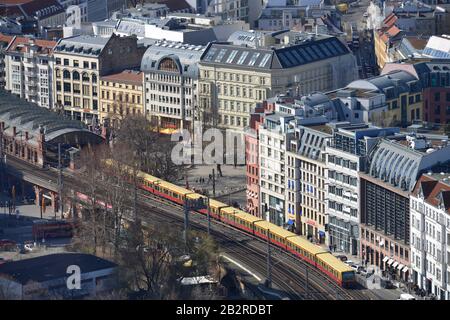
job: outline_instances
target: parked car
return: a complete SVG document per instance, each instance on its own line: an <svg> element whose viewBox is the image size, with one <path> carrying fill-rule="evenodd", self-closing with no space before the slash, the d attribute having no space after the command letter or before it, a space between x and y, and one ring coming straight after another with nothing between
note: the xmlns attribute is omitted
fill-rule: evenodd
<svg viewBox="0 0 450 320"><path fill-rule="evenodd" d="M343 262L345 263L350 266L351 265L356 263L351 260L348 260L348 259Z"/></svg>
<svg viewBox="0 0 450 320"><path fill-rule="evenodd" d="M409 294L404 293L406 294L401 294L398 300L416 300L415 297Z"/></svg>
<svg viewBox="0 0 450 320"><path fill-rule="evenodd" d="M347 261L348 258L344 255L339 255L335 257L337 257L337 258L344 262Z"/></svg>

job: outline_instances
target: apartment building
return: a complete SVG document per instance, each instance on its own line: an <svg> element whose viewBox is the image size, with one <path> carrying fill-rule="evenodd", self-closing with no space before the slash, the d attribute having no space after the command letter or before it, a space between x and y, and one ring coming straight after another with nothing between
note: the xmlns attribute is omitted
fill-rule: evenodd
<svg viewBox="0 0 450 320"><path fill-rule="evenodd" d="M324 162L320 152L323 148L327 136L325 123L333 119L336 115L332 105L325 99L323 94L313 94L299 99L289 96L277 96L262 103L263 110L253 113L252 118L259 115L259 124L257 128L259 149L258 147L259 166L255 168L259 173L260 212L263 217L272 222L302 234L309 235L311 239L324 242L325 238L324 195L323 191L325 176L318 178L311 173L324 174ZM251 173L247 173L247 177L251 179Z"/></svg>
<svg viewBox="0 0 450 320"><path fill-rule="evenodd" d="M288 202L288 213L297 213L296 208L300 206L299 215L295 214L295 219L301 218L297 223L300 234L317 243L323 244L328 242L328 238L326 235L328 220L326 208L326 187L327 171L325 149L326 144L331 137L331 127L325 124L316 124L318 125L300 126L295 129L296 133L295 145L293 140L290 145L296 147L288 153L288 174L287 178Z"/></svg>
<svg viewBox="0 0 450 320"><path fill-rule="evenodd" d="M286 223L285 214L286 190L285 181L285 161L286 145L288 138L285 134L289 131L288 122L295 117L292 115L282 115L274 113L264 116L264 121L262 126L260 126L258 134L259 138L259 170L260 192L260 211L265 219L277 225L282 226Z"/></svg>
<svg viewBox="0 0 450 320"><path fill-rule="evenodd" d="M368 156L368 165L364 173L360 173L361 233L361 254L369 263L377 265L389 276L402 281L408 281L411 273L411 230L410 195L421 173L450 160L450 147L447 136L435 136L398 134L380 139Z"/></svg>
<svg viewBox="0 0 450 320"><path fill-rule="evenodd" d="M373 99L358 99L359 105L355 110L371 110L372 115L364 119L364 123L373 122L382 126L400 126L404 127L412 123L417 120L423 120L423 108L422 85L421 81L411 73L404 71L397 70L364 80L357 80L347 85L348 89L353 90L356 95L362 95L368 98L371 94ZM345 99L341 99L345 103L351 102ZM381 101L377 94L382 94Z"/></svg>
<svg viewBox="0 0 450 320"><path fill-rule="evenodd" d="M25 34L32 34L36 35L41 33L45 27L54 27L63 26L65 22L65 11L62 5L56 0L18 0L14 1L3 1L0 5L0 15L10 17L23 24L22 31Z"/></svg>
<svg viewBox="0 0 450 320"><path fill-rule="evenodd" d="M54 100L57 105L63 108L67 116L90 123L94 123L99 120L100 111L99 98L99 85L100 77L110 74L117 73L126 69L133 69L139 67L146 48L137 46L137 37L121 37L113 35L108 38L93 36L80 35L59 40L54 51L55 66L54 71Z"/></svg>
<svg viewBox="0 0 450 320"><path fill-rule="evenodd" d="M257 104L253 112L250 116L250 124L248 128L246 128L245 134L246 166L246 207L247 212L260 218L262 217L259 201L260 194L259 171L259 128L263 121L265 110L263 104Z"/></svg>
<svg viewBox="0 0 450 320"><path fill-rule="evenodd" d="M381 74L386 74L396 70L403 70L415 76L420 82L422 89L421 98L416 93L417 98L422 104L422 116L420 119L434 126L442 126L450 123L450 62L443 60L434 60L428 61L412 59L401 63L390 63L386 65ZM409 95L408 101L413 98Z"/></svg>
<svg viewBox="0 0 450 320"><path fill-rule="evenodd" d="M429 294L434 294L439 300L450 300L450 248L450 174L448 171L435 173L431 172L422 175L418 181L410 197L411 221L411 258L412 282Z"/></svg>
<svg viewBox="0 0 450 320"><path fill-rule="evenodd" d="M244 127L248 126L250 109L254 104L290 90L298 96L316 91L325 92L344 86L356 78L356 65L354 57L346 46L336 38L327 36L304 35L303 41L295 45L264 47L256 46L245 46L223 43L213 43L209 44L199 64L200 73L199 90L199 105L204 114L204 121L212 123L222 128L227 128L241 131Z"/></svg>
<svg viewBox="0 0 450 320"><path fill-rule="evenodd" d="M0 88L4 88L6 84L6 73L5 69L6 65L5 58L6 58L5 53L6 49L13 38L13 36L2 34L0 32Z"/></svg>
<svg viewBox="0 0 450 320"><path fill-rule="evenodd" d="M197 89L199 76L198 63L206 47L185 44L174 42L159 41L148 47L142 59L141 68L145 75L145 105L146 115L151 119L157 122L160 128L163 132L178 129L192 129L193 120L199 120L200 116L198 108Z"/></svg>
<svg viewBox="0 0 450 320"><path fill-rule="evenodd" d="M132 115L145 114L144 105L144 74L140 71L128 70L124 70L120 72L106 75L100 77L100 100L99 121L107 126L117 127L119 122L128 115Z"/></svg>
<svg viewBox="0 0 450 320"><path fill-rule="evenodd" d="M42 107L49 108L53 108L53 59L52 55L56 42L15 36L6 48L5 53L5 70L6 82L5 89L18 96L30 102L35 103Z"/></svg>
<svg viewBox="0 0 450 320"><path fill-rule="evenodd" d="M369 125L361 124L337 123L334 127L332 137L325 149L326 157L327 176L326 199L327 197L326 210L328 217L329 245L336 246L336 250L354 255L358 255L360 251L359 239L360 239L359 225L360 221L360 189L359 172L364 170L367 156L380 135L399 133L399 128L391 128L383 129Z"/></svg>

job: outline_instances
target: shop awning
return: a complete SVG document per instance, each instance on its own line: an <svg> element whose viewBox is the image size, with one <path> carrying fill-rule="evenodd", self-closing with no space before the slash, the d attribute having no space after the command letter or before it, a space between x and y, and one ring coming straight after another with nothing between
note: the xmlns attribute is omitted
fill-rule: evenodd
<svg viewBox="0 0 450 320"><path fill-rule="evenodd" d="M399 264L397 268L398 270L402 270L404 266L403 264Z"/></svg>
<svg viewBox="0 0 450 320"><path fill-rule="evenodd" d="M394 269L399 263L398 262L394 262L392 266Z"/></svg>
<svg viewBox="0 0 450 320"><path fill-rule="evenodd" d="M387 256L385 257L384 257L382 261L385 262L389 260L389 257Z"/></svg>
<svg viewBox="0 0 450 320"><path fill-rule="evenodd" d="M402 271L403 272L407 272L409 270L408 267L405 266Z"/></svg>
<svg viewBox="0 0 450 320"><path fill-rule="evenodd" d="M392 259L388 259L390 260L386 263L389 265L390 265L395 261Z"/></svg>

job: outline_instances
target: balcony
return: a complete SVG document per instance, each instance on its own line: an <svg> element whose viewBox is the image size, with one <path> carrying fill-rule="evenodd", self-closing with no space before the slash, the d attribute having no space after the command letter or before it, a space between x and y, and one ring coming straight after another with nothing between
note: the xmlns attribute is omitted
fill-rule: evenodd
<svg viewBox="0 0 450 320"><path fill-rule="evenodd" d="M26 71L24 72L25 76L35 78L37 77L37 72L34 70L30 71Z"/></svg>
<svg viewBox="0 0 450 320"><path fill-rule="evenodd" d="M37 90L31 87L29 87L25 89L25 93L29 96L36 96L37 94Z"/></svg>

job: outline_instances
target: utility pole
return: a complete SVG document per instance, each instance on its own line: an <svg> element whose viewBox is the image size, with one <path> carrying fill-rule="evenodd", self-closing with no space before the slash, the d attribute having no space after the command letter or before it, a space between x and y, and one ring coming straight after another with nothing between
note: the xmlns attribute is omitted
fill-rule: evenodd
<svg viewBox="0 0 450 320"><path fill-rule="evenodd" d="M215 171L216 170L212 169L212 178L213 182L212 180L213 184L213 195L214 199L216 197L215 188Z"/></svg>
<svg viewBox="0 0 450 320"><path fill-rule="evenodd" d="M59 195L58 199L59 201L58 205L60 212L61 219L63 219L63 188L62 173L61 154L61 145L62 144L58 143L58 191ZM56 211L55 213L55 220L56 218Z"/></svg>
<svg viewBox="0 0 450 320"><path fill-rule="evenodd" d="M185 199L184 210L184 233L183 233L185 248L187 254L187 234L189 226L189 200L187 199Z"/></svg>
<svg viewBox="0 0 450 320"><path fill-rule="evenodd" d="M210 236L211 221L210 212L210 199L208 196L207 216L208 222L207 233L208 231L208 236Z"/></svg>
<svg viewBox="0 0 450 320"><path fill-rule="evenodd" d="M270 243L269 230L267 230L267 287L270 288L271 286L272 279L271 262L271 250Z"/></svg>

